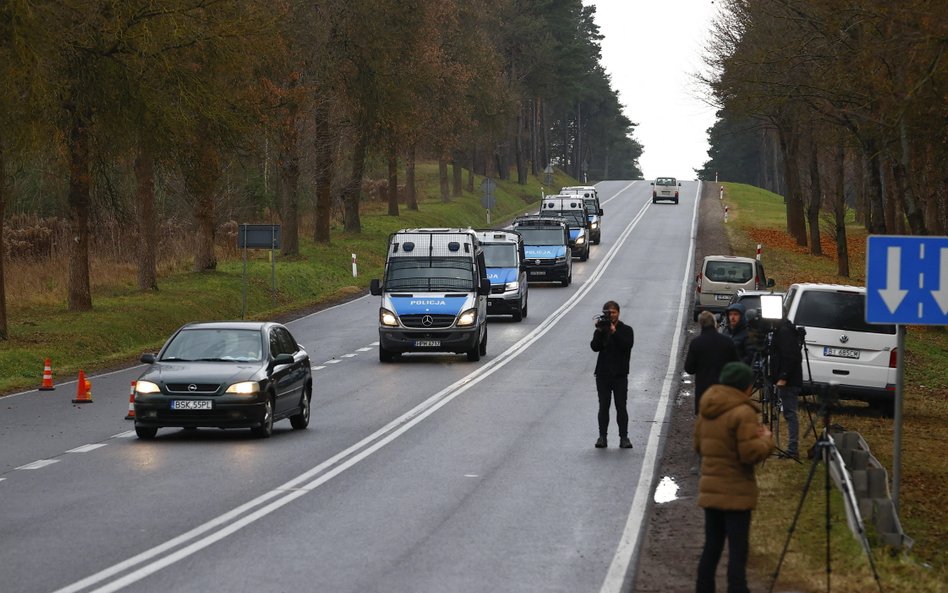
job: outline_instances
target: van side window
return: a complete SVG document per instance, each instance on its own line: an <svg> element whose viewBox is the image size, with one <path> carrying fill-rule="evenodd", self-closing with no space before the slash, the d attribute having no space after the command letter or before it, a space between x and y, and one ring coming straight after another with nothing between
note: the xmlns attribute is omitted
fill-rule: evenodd
<svg viewBox="0 0 948 593"><path fill-rule="evenodd" d="M851 331L891 334L895 333L895 325L872 325L865 322L865 295L861 293L845 292L806 291L801 296L794 321L796 325Z"/></svg>

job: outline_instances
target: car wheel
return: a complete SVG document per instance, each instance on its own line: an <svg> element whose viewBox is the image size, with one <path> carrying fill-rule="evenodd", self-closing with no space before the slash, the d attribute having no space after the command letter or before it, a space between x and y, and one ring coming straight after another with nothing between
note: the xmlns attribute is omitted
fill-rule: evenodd
<svg viewBox="0 0 948 593"><path fill-rule="evenodd" d="M379 345L379 360L384 363L392 362L397 358L397 353L390 351Z"/></svg>
<svg viewBox="0 0 948 593"><path fill-rule="evenodd" d="M264 417L261 426L253 427L251 431L253 435L259 438L268 438L272 435L273 427L273 409L274 409L272 397L268 397L265 402L264 411Z"/></svg>
<svg viewBox="0 0 948 593"><path fill-rule="evenodd" d="M484 357L487 353L487 348L488 334L486 325L485 325L483 337L479 346L479 354Z"/></svg>
<svg viewBox="0 0 948 593"><path fill-rule="evenodd" d="M589 250L587 246L587 249L583 251L583 252L580 257L580 261L584 262L588 260L589 256Z"/></svg>
<svg viewBox="0 0 948 593"><path fill-rule="evenodd" d="M526 318L528 314L528 295L525 295L525 296L522 308L522 318Z"/></svg>
<svg viewBox="0 0 948 593"><path fill-rule="evenodd" d="M310 420L311 412L311 387L306 387L301 397L300 404L300 412L296 415L290 417L290 422L293 429L301 430L307 428Z"/></svg>
<svg viewBox="0 0 948 593"><path fill-rule="evenodd" d="M158 428L156 427L136 425L135 427L135 431L138 438L144 440L151 440L155 438L157 433Z"/></svg>

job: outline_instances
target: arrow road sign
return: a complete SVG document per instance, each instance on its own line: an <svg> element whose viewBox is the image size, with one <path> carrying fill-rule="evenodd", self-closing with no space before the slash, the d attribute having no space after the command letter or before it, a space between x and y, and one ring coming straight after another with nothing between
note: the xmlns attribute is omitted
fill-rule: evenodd
<svg viewBox="0 0 948 593"><path fill-rule="evenodd" d="M867 241L867 274L866 319L867 323L948 325L948 237L884 236L870 236Z"/></svg>

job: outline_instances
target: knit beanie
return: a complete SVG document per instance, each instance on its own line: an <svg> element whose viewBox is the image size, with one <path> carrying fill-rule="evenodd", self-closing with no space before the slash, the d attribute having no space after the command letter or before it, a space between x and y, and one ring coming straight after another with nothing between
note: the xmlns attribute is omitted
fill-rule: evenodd
<svg viewBox="0 0 948 593"><path fill-rule="evenodd" d="M753 383L753 371L751 367L742 362L728 362L722 369L719 380L721 384L727 385L743 391Z"/></svg>

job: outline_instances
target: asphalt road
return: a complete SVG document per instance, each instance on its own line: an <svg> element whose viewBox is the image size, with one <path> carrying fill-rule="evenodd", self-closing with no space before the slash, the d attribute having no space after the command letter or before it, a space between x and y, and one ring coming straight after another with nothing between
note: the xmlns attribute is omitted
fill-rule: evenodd
<svg viewBox="0 0 948 593"><path fill-rule="evenodd" d="M11 593L116 591L165 592L249 591L406 592L557 591L602 593L628 590L672 391L679 381L678 359L688 316L698 183L684 182L680 204L651 204L648 182L615 181L598 184L605 213L602 240L584 264L575 259L572 286L530 285L529 317L518 324L502 318L489 322L488 355L476 364L454 355L413 355L393 364L380 364L377 355L377 297L366 296L287 324L311 355L315 386L310 429L294 432L287 421L277 423L271 440L256 440L246 431L161 429L153 442L137 441L127 414L129 385L142 367L91 377L94 404L74 405L75 383L60 383L54 392L28 392L0 398L0 591ZM621 319L635 328L629 403L632 450L620 450L613 418L609 449L596 450L595 355L589 348L594 316L610 298L622 305Z"/></svg>

